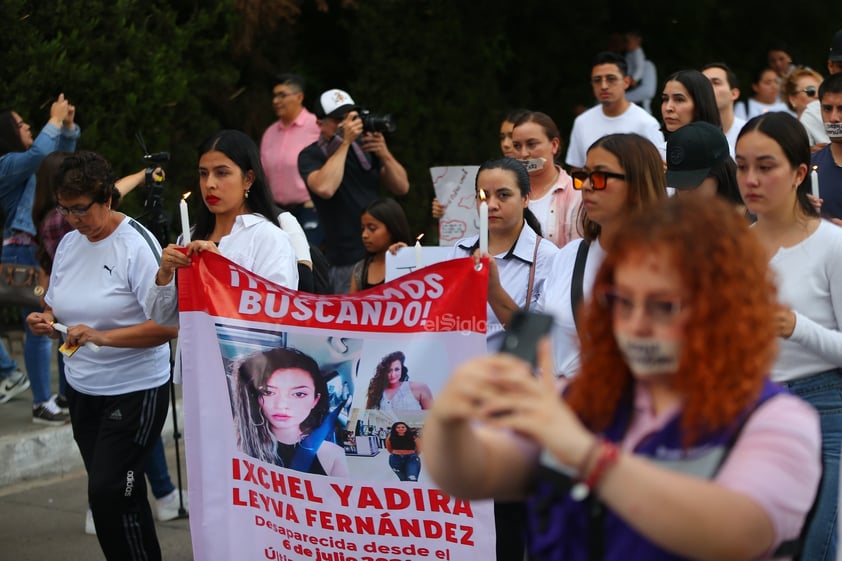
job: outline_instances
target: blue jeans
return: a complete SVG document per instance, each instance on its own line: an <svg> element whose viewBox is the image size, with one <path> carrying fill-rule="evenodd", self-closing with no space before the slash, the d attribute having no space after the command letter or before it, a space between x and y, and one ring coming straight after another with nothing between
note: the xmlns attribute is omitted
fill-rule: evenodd
<svg viewBox="0 0 842 561"><path fill-rule="evenodd" d="M784 383L789 390L815 407L820 415L822 439L822 463L823 471L817 503L806 537L802 559L812 561L835 561L838 540L837 529L838 495L840 468L840 446L842 446L842 370L833 370Z"/></svg>
<svg viewBox="0 0 842 561"><path fill-rule="evenodd" d="M146 474L153 494L156 499L164 497L170 493L175 489L170 477L167 464L162 437L159 436L156 443L154 444L149 458L146 464Z"/></svg>
<svg viewBox="0 0 842 561"><path fill-rule="evenodd" d="M49 400L51 395L50 370L53 340L48 337L35 335L30 331L25 317L30 313L42 310L34 308L19 308L22 315L25 334L24 349L24 360L27 373L30 381L34 404L40 404ZM2 252L4 261L22 264L39 264L36 258L34 245L7 245L2 247Z"/></svg>
<svg viewBox="0 0 842 561"><path fill-rule="evenodd" d="M389 459L389 464L391 468L397 475L401 481L417 481L419 476L421 467L420 459L416 453L402 455L396 454L390 454Z"/></svg>
<svg viewBox="0 0 842 561"><path fill-rule="evenodd" d="M0 378L8 378L17 368L17 363L10 356L4 342L0 338Z"/></svg>

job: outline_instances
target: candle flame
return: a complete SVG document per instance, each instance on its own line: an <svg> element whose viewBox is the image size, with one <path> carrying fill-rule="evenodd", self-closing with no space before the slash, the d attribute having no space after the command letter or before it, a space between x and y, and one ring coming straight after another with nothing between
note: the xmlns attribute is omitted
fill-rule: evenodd
<svg viewBox="0 0 842 561"><path fill-rule="evenodd" d="M190 190L182 195L182 199L185 200L191 195L191 194Z"/></svg>
<svg viewBox="0 0 842 561"><path fill-rule="evenodd" d="M818 165L813 165L812 168L813 171L817 171L818 169Z"/></svg>
<svg viewBox="0 0 842 561"><path fill-rule="evenodd" d="M478 193L481 201L485 201L486 199L486 197L484 189L479 189Z"/></svg>
<svg viewBox="0 0 842 561"><path fill-rule="evenodd" d="M416 242L420 242L420 240L424 237L424 233L420 233L416 238Z"/></svg>

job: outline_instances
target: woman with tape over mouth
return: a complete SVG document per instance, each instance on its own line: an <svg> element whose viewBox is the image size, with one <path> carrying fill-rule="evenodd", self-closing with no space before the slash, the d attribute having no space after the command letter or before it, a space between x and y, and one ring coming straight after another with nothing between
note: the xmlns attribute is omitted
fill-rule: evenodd
<svg viewBox="0 0 842 561"><path fill-rule="evenodd" d="M775 317L778 306L765 250L744 219L717 197L706 201L674 197L632 214L622 225L623 235L615 238L595 279L594 297L583 312L582 368L559 396L548 341L539 344L539 374L527 362L504 353L472 359L456 369L431 409L424 426L424 470L441 489L459 499L528 499L530 559L549 560L762 560L790 557L816 491L821 473L819 419L815 409L770 381L769 373L776 356Z"/></svg>
<svg viewBox="0 0 842 561"><path fill-rule="evenodd" d="M250 271L286 288L297 289L299 278L296 256L307 243L300 226L295 222L300 231L290 236L278 223L278 210L272 203L256 144L245 133L234 130L222 130L205 141L200 148L199 169L199 185L203 202L198 208L187 253L182 253L180 242L168 245L164 250L154 284L147 295L147 305L154 321L162 325L178 325L178 306L175 274L177 269L190 266L191 256L206 251L218 253ZM280 218L282 224L289 213L283 213Z"/></svg>
<svg viewBox="0 0 842 561"><path fill-rule="evenodd" d="M541 112L531 111L519 116L515 122L512 132L512 149L515 157L521 160L526 166L529 175L530 187L528 198L528 207L540 224L544 237L560 248L575 239L581 238L582 234L577 228L577 218L582 202L581 193L573 188L571 177L556 161L562 150L562 143L558 127L550 116Z"/></svg>

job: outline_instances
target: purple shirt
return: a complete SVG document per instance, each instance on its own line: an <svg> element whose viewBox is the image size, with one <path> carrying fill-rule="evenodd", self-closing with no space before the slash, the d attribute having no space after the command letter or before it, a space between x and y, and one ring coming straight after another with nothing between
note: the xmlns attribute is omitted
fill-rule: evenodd
<svg viewBox="0 0 842 561"><path fill-rule="evenodd" d="M316 141L320 133L315 116L303 107L300 113L293 122L286 126L280 119L267 128L263 135L260 148L261 160L274 200L283 206L296 205L309 201L310 197L305 184L298 171L298 156L302 149Z"/></svg>

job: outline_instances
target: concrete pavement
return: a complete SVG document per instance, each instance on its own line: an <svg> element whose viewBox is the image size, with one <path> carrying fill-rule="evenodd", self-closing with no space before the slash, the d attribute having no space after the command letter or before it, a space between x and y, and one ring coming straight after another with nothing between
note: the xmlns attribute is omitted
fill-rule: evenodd
<svg viewBox="0 0 842 561"><path fill-rule="evenodd" d="M41 561L47 559L59 561L100 561L104 559L95 536L85 535L84 530L87 479L69 425L54 427L33 424L31 418L32 393L28 390L0 407L0 561ZM176 520L156 523L164 559L168 561L189 561L193 559L188 520ZM163 431L171 477L177 485L172 409ZM11 354L23 369L21 332L3 333ZM184 449L182 439L179 443L182 479L186 491L186 469ZM179 399L177 403L180 431L183 426ZM52 381L56 385L55 373Z"/></svg>

